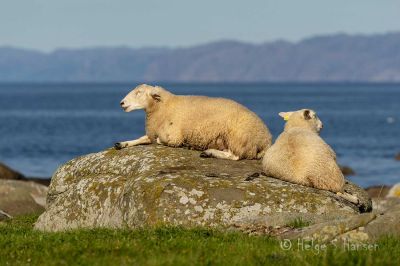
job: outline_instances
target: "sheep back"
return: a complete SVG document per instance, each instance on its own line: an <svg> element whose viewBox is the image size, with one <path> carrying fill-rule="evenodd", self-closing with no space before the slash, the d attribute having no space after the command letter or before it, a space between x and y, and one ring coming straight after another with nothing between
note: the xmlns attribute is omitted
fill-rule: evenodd
<svg viewBox="0 0 400 266"><path fill-rule="evenodd" d="M316 133L298 128L294 128L283 132L276 141L266 153L263 159L263 169L267 175L287 181L321 189L337 192L342 190L344 183L344 177L339 167L336 162L336 155L329 145L325 143L321 137Z"/></svg>
<svg viewBox="0 0 400 266"><path fill-rule="evenodd" d="M161 102L158 109L147 117L146 124L146 132L153 142L157 137L164 144L171 146L186 146L198 150L214 149L223 150L229 150L241 159L255 159L262 154L270 147L272 138L268 129L261 119L254 113L245 107L234 101L221 98L213 98L202 96L178 96L174 95L166 100Z"/></svg>

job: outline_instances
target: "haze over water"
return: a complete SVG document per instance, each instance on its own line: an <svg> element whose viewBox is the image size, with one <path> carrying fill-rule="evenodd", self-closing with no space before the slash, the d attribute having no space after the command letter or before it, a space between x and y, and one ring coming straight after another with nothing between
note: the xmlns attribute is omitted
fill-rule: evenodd
<svg viewBox="0 0 400 266"><path fill-rule="evenodd" d="M284 121L278 116L278 112L309 108L316 110L324 125L322 136L333 148L336 152L340 163L351 167L356 171L356 175L348 178L364 187L381 184L392 184L400 181L400 162L394 160L394 156L400 152L399 138L400 134L400 85L395 84L238 84L162 84L167 89L177 94L191 94L230 98L243 104L258 114L267 124L275 138L283 131ZM0 84L0 160L28 176L50 177L59 165L77 156L99 151L111 147L115 141L134 139L144 134L144 111L125 113L119 108L119 102L136 84L100 84L92 83L78 84L56 83L34 84L23 84Z"/></svg>

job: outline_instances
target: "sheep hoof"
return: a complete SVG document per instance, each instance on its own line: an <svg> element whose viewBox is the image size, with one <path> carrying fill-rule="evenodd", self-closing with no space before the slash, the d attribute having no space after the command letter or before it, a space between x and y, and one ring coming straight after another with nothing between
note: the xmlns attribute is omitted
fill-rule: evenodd
<svg viewBox="0 0 400 266"><path fill-rule="evenodd" d="M203 151L203 152L200 153L200 157L203 158L211 158L212 156L212 155Z"/></svg>
<svg viewBox="0 0 400 266"><path fill-rule="evenodd" d="M122 143L118 142L114 144L114 148L117 150L119 150L123 148L123 147Z"/></svg>

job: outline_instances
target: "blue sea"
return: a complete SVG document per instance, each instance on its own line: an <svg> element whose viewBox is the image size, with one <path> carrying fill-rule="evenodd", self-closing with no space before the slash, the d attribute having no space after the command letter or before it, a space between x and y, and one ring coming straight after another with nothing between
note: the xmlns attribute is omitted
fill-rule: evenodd
<svg viewBox="0 0 400 266"><path fill-rule="evenodd" d="M363 187L400 182L400 162L393 159L400 150L400 84L313 84L159 84L177 94L203 95L230 98L243 104L258 114L267 124L275 138L283 131L284 121L278 116L278 112L309 108L315 109L325 125L321 135L333 148L338 156L339 163L352 167L357 174L349 178ZM136 138L144 134L144 111L125 113L119 108L119 102L136 84L113 83L107 84L85 83L70 83L58 84L54 83L34 84L25 83L21 84L0 84L0 161L18 170L27 176L40 177L50 177L58 166L77 156L99 151L111 147L114 142Z"/></svg>

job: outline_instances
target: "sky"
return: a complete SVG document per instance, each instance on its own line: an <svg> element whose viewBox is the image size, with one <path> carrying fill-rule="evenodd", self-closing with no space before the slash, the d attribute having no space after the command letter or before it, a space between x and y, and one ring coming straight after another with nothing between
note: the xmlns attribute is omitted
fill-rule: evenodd
<svg viewBox="0 0 400 266"><path fill-rule="evenodd" d="M291 41L297 41L310 36L339 33L360 34L370 34L400 31L400 0L231 0L108 0L0 0L0 46L12 46L35 49L43 51L51 51L57 48L73 48L97 46L117 46L142 47L146 46L171 47L189 46L224 39L229 39L257 43L283 39Z"/></svg>

